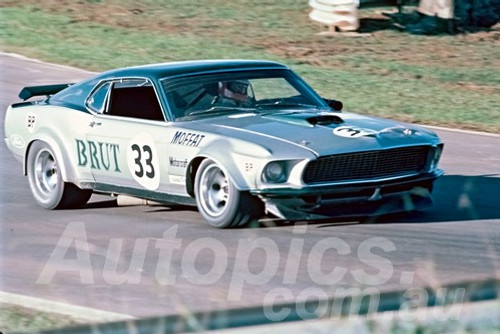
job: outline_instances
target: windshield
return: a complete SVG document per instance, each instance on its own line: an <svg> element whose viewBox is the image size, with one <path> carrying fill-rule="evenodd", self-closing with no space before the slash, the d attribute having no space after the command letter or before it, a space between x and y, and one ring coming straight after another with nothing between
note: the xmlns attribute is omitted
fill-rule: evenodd
<svg viewBox="0 0 500 334"><path fill-rule="evenodd" d="M169 109L174 119L180 121L222 114L248 112L272 112L285 108L302 109L300 108L317 109L328 108L324 101L303 81L290 70L262 70L258 71L246 71L226 73L214 73L177 78L165 79L162 82L167 98Z"/></svg>

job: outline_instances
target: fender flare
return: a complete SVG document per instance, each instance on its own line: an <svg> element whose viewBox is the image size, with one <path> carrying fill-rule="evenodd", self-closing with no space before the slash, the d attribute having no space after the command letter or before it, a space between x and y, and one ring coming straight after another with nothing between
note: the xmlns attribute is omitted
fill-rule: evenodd
<svg viewBox="0 0 500 334"><path fill-rule="evenodd" d="M194 182L197 171L200 164L204 159L209 159L218 164L223 171L230 179L238 190L243 191L249 190L255 186L255 181L242 173L242 168L238 167L237 163L229 154L234 153L240 155L244 155L247 153L239 152L242 150L224 149L224 147L231 147L235 144L226 139L221 139L213 142L203 148L195 158L191 160L186 171L186 189L188 194L194 197ZM251 151L253 156L257 155L254 153L259 153L263 156L269 156L270 152L259 146L253 144L249 144L256 149Z"/></svg>
<svg viewBox="0 0 500 334"><path fill-rule="evenodd" d="M77 174L72 166L73 165L66 151L62 148L60 142L61 138L58 137L56 133L51 131L46 127L43 132L39 132L36 137L33 137L27 146L23 159L23 171L24 175L27 175L27 165L28 155L31 148L34 142L39 141L43 142L49 145L53 151L53 152L58 163L61 176L63 181L79 185L84 181L77 177Z"/></svg>

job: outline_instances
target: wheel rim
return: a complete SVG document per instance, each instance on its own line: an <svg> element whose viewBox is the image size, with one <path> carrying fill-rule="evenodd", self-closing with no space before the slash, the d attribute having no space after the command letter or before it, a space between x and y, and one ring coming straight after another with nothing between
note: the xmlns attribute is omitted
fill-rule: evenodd
<svg viewBox="0 0 500 334"><path fill-rule="evenodd" d="M46 198L50 198L54 192L58 185L59 180L58 173L58 167L56 162L53 156L50 151L46 150L41 150L37 155L35 159L34 170L34 175L36 184L40 194Z"/></svg>
<svg viewBox="0 0 500 334"><path fill-rule="evenodd" d="M200 202L205 212L211 216L214 217L220 216L225 211L230 197L229 188L229 181L222 170L216 165L212 164L204 170L200 178L200 192L201 200Z"/></svg>

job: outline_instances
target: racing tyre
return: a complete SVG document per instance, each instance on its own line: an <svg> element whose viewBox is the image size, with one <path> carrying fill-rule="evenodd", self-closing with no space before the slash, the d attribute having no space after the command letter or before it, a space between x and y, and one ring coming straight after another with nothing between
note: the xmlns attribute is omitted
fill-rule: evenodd
<svg viewBox="0 0 500 334"><path fill-rule="evenodd" d="M48 209L65 209L82 207L89 199L93 190L84 190L79 188L73 184L64 182L60 171L59 166L52 149L48 144L40 141L35 141L32 145L29 151L27 161L27 169L30 187L35 201L41 206Z"/></svg>
<svg viewBox="0 0 500 334"><path fill-rule="evenodd" d="M259 199L246 192L239 191L230 179L219 166L219 165L211 160L205 159L200 165L195 178L195 195L198 209L204 218L210 225L220 228L242 226L252 221L256 220L261 216L263 204Z"/></svg>

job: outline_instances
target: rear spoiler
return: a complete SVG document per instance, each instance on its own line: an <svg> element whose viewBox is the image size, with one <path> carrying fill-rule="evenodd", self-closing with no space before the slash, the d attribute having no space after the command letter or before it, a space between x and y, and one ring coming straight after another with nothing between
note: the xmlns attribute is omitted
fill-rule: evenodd
<svg viewBox="0 0 500 334"><path fill-rule="evenodd" d="M62 84L50 85L38 86L24 87L20 92L18 96L24 101L32 97L37 96L49 96L55 94L64 89L74 84L71 83L67 84Z"/></svg>

